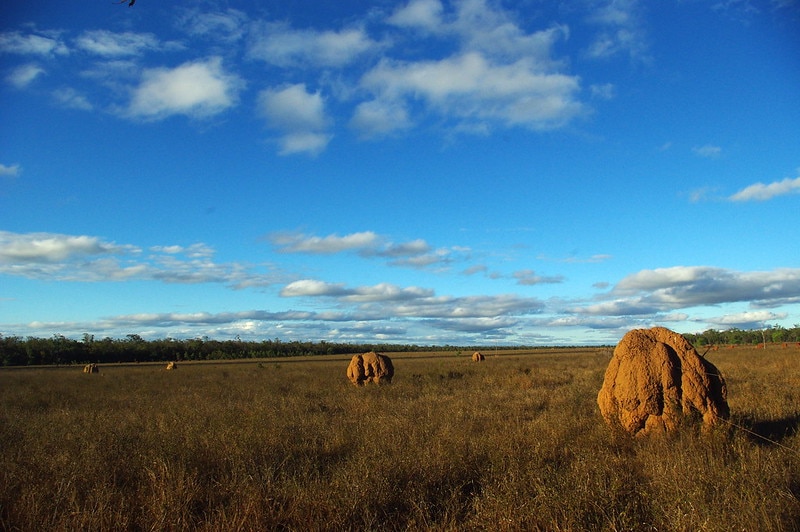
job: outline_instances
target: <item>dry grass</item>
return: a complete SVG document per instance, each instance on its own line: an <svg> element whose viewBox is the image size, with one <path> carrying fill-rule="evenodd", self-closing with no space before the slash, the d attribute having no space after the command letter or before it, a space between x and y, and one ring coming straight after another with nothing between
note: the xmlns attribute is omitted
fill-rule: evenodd
<svg viewBox="0 0 800 532"><path fill-rule="evenodd" d="M708 356L728 380L733 423L781 443L778 447L739 428L724 427L705 435L690 426L666 438L635 439L610 431L601 421L595 401L610 354L609 350L580 350L493 355L480 365L462 357L393 356L396 373L393 385L356 388L344 377L349 357L242 364L181 364L177 371L164 371L162 366L103 366L100 374L86 375L79 368L3 370L0 375L0 526L4 530L379 530L800 530L800 403L799 350L730 350Z"/></svg>

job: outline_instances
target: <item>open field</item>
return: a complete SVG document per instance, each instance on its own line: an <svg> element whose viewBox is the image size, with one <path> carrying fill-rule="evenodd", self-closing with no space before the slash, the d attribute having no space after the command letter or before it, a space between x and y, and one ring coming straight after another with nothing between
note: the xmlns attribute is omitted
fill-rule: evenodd
<svg viewBox="0 0 800 532"><path fill-rule="evenodd" d="M165 371L162 365L101 366L99 374L83 374L79 367L0 370L0 530L657 530L661 531L800 530L800 348L721 350L706 355L727 378L733 423L705 433L688 426L670 436L636 440L608 429L599 416L596 400L611 349L538 350L516 353L488 351L485 363L470 362L469 354L392 354L396 372L392 385L356 388L344 377L349 357L339 356L232 363L180 364L176 371Z"/></svg>

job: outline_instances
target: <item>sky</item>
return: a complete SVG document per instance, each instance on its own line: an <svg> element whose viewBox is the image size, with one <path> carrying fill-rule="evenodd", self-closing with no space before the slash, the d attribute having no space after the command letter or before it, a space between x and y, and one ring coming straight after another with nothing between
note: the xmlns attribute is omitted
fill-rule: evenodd
<svg viewBox="0 0 800 532"><path fill-rule="evenodd" d="M430 0L351 2L138 1L134 3L42 1L5 1L0 9L0 334L7 336L190 338L438 345L596 345L616 343L629 329L660 325L682 333L735 328L793 327L800 323L800 0L695 0L657 1Z"/></svg>

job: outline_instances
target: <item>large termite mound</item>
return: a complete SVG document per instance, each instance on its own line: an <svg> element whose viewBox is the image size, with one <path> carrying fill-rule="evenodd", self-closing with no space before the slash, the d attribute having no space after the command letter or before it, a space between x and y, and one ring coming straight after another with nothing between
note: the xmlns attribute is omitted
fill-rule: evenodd
<svg viewBox="0 0 800 532"><path fill-rule="evenodd" d="M479 362L485 361L485 357L482 353L478 352L474 352L472 356L472 361Z"/></svg>
<svg viewBox="0 0 800 532"><path fill-rule="evenodd" d="M598 396L598 404L602 415L608 424L620 426L632 434L644 434L674 430L685 418L694 416L701 417L704 424L713 425L721 418L727 418L729 414L726 383L716 367L700 355L683 336L661 326L650 329L640 329L629 331L618 344L606 371L604 381Z"/></svg>
<svg viewBox="0 0 800 532"><path fill-rule="evenodd" d="M368 382L373 382L377 384L386 383L390 383L394 374L394 369L391 359L385 355L372 352L365 353L353 356L347 370L347 378L356 385L361 386Z"/></svg>

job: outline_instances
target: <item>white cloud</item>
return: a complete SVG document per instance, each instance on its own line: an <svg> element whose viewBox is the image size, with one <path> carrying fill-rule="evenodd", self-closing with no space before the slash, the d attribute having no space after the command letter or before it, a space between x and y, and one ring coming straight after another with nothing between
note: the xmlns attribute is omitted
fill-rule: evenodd
<svg viewBox="0 0 800 532"><path fill-rule="evenodd" d="M0 274L52 281L85 282L147 280L173 284L219 283L234 289L269 286L277 282L281 276L270 271L264 272L258 271L249 265L238 263L218 263L213 260L214 250L202 243L185 246L154 246L150 248L151 255L143 258L139 247L128 245L120 245L92 236L78 236L53 233L16 233L1 231L0 236Z"/></svg>
<svg viewBox="0 0 800 532"><path fill-rule="evenodd" d="M413 126L404 103L397 101L372 100L358 104L350 123L351 127L360 132L362 138L374 138L386 136L394 132L408 129Z"/></svg>
<svg viewBox="0 0 800 532"><path fill-rule="evenodd" d="M20 165L18 164L7 165L0 163L0 176L5 177L15 177L19 176L22 170Z"/></svg>
<svg viewBox="0 0 800 532"><path fill-rule="evenodd" d="M771 321L785 319L788 315L785 313L775 313L767 311L749 311L745 312L730 314L717 317L706 318L701 321L718 326L728 328L734 327L746 329L758 329L766 327L766 322Z"/></svg>
<svg viewBox="0 0 800 532"><path fill-rule="evenodd" d="M6 32L0 33L0 52L21 54L22 55L40 55L44 56L53 55L64 55L69 53L67 46L56 36L49 36L33 34L24 35L16 31L14 32Z"/></svg>
<svg viewBox="0 0 800 532"><path fill-rule="evenodd" d="M140 55L143 51L159 49L159 42L153 34L128 32L117 33L106 30L92 30L83 32L75 41L76 46L80 49L94 54L106 57L133 56Z"/></svg>
<svg viewBox="0 0 800 532"><path fill-rule="evenodd" d="M225 72L220 57L212 57L205 60L188 62L172 69L164 68L149 69L144 71L140 85L134 89L128 111L129 116L150 119L160 119L177 114L200 118L217 114L234 105L237 101L239 91L244 84L238 76Z"/></svg>
<svg viewBox="0 0 800 532"><path fill-rule="evenodd" d="M307 279L291 282L283 288L279 294L283 297L308 297L331 296L340 296L349 293L345 288L344 284L337 283L337 284L326 283L322 281Z"/></svg>
<svg viewBox="0 0 800 532"><path fill-rule="evenodd" d="M313 156L323 152L332 138L332 135L326 133L309 131L302 131L300 132L291 132L287 133L282 137L280 142L281 148L278 153L281 155L290 155L300 153L306 153Z"/></svg>
<svg viewBox="0 0 800 532"><path fill-rule="evenodd" d="M388 265L419 269L448 264L454 260L454 256L468 252L467 248L438 249L433 250L425 240L421 239L398 243L392 242L387 238L369 231L340 236L335 234L322 237L289 232L277 232L268 236L268 240L282 253L297 253L330 254L352 251L365 258L378 258L389 259Z"/></svg>
<svg viewBox="0 0 800 532"><path fill-rule="evenodd" d="M10 84L19 89L21 89L27 86L35 80L36 78L45 73L45 70L38 65L33 63L20 66L10 72L6 79Z"/></svg>
<svg viewBox="0 0 800 532"><path fill-rule="evenodd" d="M765 184L760 182L746 187L738 192L729 197L729 200L738 202L745 201L763 201L771 199L778 196L800 192L800 177L793 179L787 178L781 181Z"/></svg>
<svg viewBox="0 0 800 532"><path fill-rule="evenodd" d="M341 67L351 63L360 56L376 48L378 44L370 39L362 28L351 28L337 31L296 30L283 23L265 23L258 25L254 25L252 29L253 34L248 51L249 56L279 67L308 66Z"/></svg>
<svg viewBox="0 0 800 532"><path fill-rule="evenodd" d="M377 302L388 302L407 301L431 297L434 295L433 290L416 287L410 287L402 288L390 283L381 283L373 286L364 286L355 288L349 291L343 298L344 301L360 303Z"/></svg>
<svg viewBox="0 0 800 532"><path fill-rule="evenodd" d="M552 59L552 50L555 43L569 36L567 26L556 26L527 34L510 12L482 0L467 0L455 3L446 11L442 4L434 0L415 0L394 12L386 21L396 26L427 31L455 45L454 51L445 56L422 60L406 61L384 57L361 77L360 87L374 97L358 105L351 123L366 138L377 137L408 128L417 120L409 116L409 110L423 104L422 112L430 112L455 122L448 125L453 131L485 135L494 127L524 127L537 130L559 128L586 111L578 99L580 88L579 78L562 73L566 63ZM403 46L403 38L414 37L398 36L399 46Z"/></svg>
<svg viewBox="0 0 800 532"><path fill-rule="evenodd" d="M321 281L306 279L290 283L281 290L281 297L323 297L334 298L340 305L355 304L356 306L352 314L360 319L421 318L448 318L457 319L480 318L496 318L500 316L539 312L543 307L541 302L532 298L522 298L515 295L475 296L458 297L446 296L436 296L433 290L414 286L402 288L390 283L382 283L372 286L364 286L349 288L341 283L328 283Z"/></svg>
<svg viewBox="0 0 800 532"><path fill-rule="evenodd" d="M708 145L701 146L692 148L692 151L697 155L701 157L708 158L716 158L720 156L722 152L722 148L718 146L708 144Z"/></svg>
<svg viewBox="0 0 800 532"><path fill-rule="evenodd" d="M783 302L800 297L800 268L781 268L770 271L743 272L708 266L677 266L650 270L643 270L622 279L605 296L609 301L570 309L574 312L598 315L630 315L656 313L700 306L709 306L727 303L744 302L764 307L775 301Z"/></svg>
<svg viewBox="0 0 800 532"><path fill-rule="evenodd" d="M307 91L305 84L296 84L279 89L267 89L260 92L258 98L258 105L260 113L264 116L270 126L281 131L283 135L281 142L281 154L285 155L305 152L313 155L323 151L332 137L326 131L328 120L325 114L323 97L319 92L311 93Z"/></svg>
<svg viewBox="0 0 800 532"><path fill-rule="evenodd" d="M468 120L499 122L505 126L523 126L535 129L548 129L562 126L583 112L583 106L575 99L579 88L578 78L556 73L543 73L532 60L524 58L510 64L494 64L480 53L470 52L458 56L436 61L407 62L383 60L362 78L360 85L387 101L421 98L432 109L442 114Z"/></svg>
<svg viewBox="0 0 800 532"><path fill-rule="evenodd" d="M415 28L419 28L429 31L433 31L441 27L443 8L439 0L411 0L408 4L396 10L388 20L389 23L400 27Z"/></svg>
<svg viewBox="0 0 800 532"><path fill-rule="evenodd" d="M154 246L150 248L150 250L158 253L163 253L171 255L183 254L193 259L206 258L211 258L216 252L209 246L202 243L196 243L188 246L173 245L165 246Z"/></svg>
<svg viewBox="0 0 800 532"><path fill-rule="evenodd" d="M381 244L382 240L378 235L370 231L365 231L342 236L334 234L323 237L305 235L300 233L274 233L268 237L272 244L278 247L280 252L293 253L304 253L329 254L352 250L375 249Z"/></svg>
<svg viewBox="0 0 800 532"><path fill-rule="evenodd" d="M541 70L551 70L563 67L562 62L552 59L552 48L559 41L569 39L569 28L564 25L557 25L528 34L518 25L509 12L491 6L484 0L468 0L459 4L455 19L449 28L461 41L463 51L476 51L499 61L506 62L521 58L530 59Z"/></svg>
<svg viewBox="0 0 800 532"><path fill-rule="evenodd" d="M77 256L96 255L122 252L124 248L112 243L103 241L97 237L85 236L77 236L48 233L30 233L24 234L0 231L0 263L26 263L55 262L65 260Z"/></svg>

